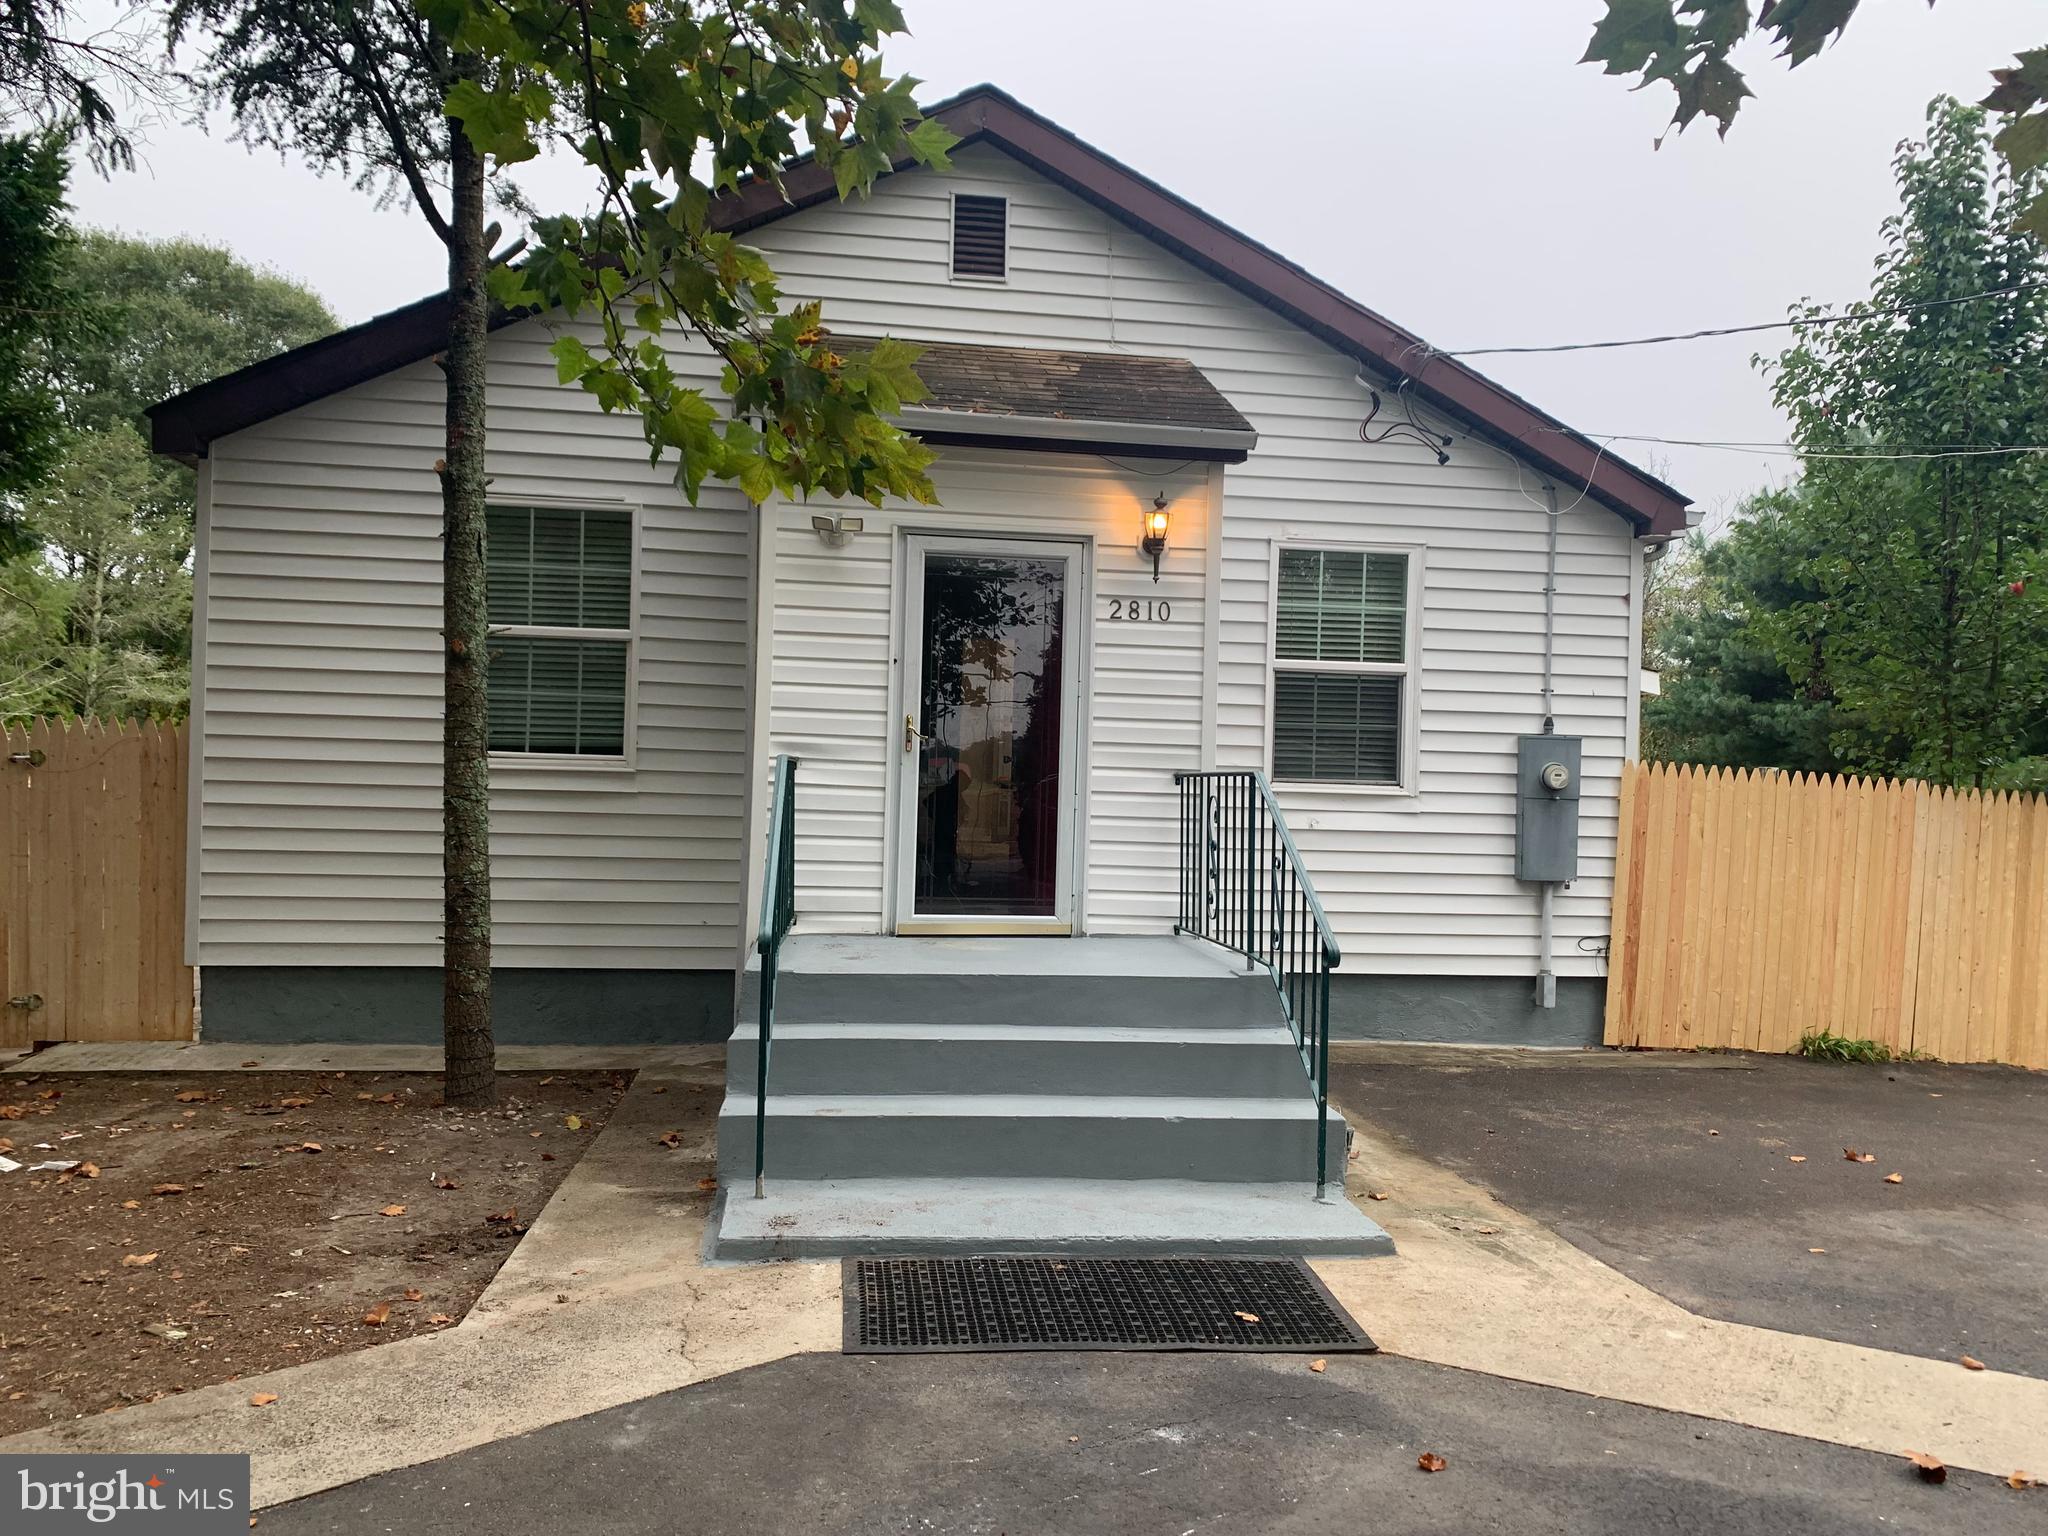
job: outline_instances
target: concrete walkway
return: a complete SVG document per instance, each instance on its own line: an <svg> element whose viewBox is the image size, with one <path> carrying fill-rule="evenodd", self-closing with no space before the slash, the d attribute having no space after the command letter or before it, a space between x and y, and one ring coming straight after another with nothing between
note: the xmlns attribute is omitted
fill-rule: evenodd
<svg viewBox="0 0 2048 1536"><path fill-rule="evenodd" d="M1426 1361L1876 1452L1926 1451L1955 1466L2002 1475L2048 1468L2048 1381L1696 1316L1591 1257L1462 1178L1401 1149L1371 1127L1354 1121L1353 1198L1387 1195L1370 1207L1397 1244L1395 1259L1314 1262L1318 1273L1386 1351Z"/></svg>
<svg viewBox="0 0 2048 1536"><path fill-rule="evenodd" d="M631 1402L790 1355L839 1347L837 1265L706 1266L701 1254L711 1197L696 1186L712 1169L711 1131L722 1075L710 1065L643 1070L607 1125L461 1327L2 1440L0 1452L149 1450L253 1452L255 1503L270 1505ZM1927 1450L1956 1466L1996 1474L2048 1470L2048 1382L1695 1317L1567 1244L1542 1226L1361 1125L1349 1190L1396 1238L1398 1258L1317 1262L1318 1272L1387 1351L1427 1362L1889 1454ZM277 1392L274 1407L250 1408L253 1392ZM685 1132L678 1150L656 1145L666 1130Z"/></svg>
<svg viewBox="0 0 2048 1536"><path fill-rule="evenodd" d="M439 1044L309 1044L271 1045L223 1042L69 1042L10 1059L3 1070L18 1073L285 1071L441 1072L444 1049ZM667 1046L498 1046L497 1063L500 1072L630 1070L710 1065L723 1067L724 1049L720 1043Z"/></svg>

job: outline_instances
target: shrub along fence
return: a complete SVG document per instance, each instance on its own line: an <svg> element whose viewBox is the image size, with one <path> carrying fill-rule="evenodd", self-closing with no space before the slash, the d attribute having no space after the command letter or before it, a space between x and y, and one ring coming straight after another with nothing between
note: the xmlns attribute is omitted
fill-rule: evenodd
<svg viewBox="0 0 2048 1536"><path fill-rule="evenodd" d="M1822 1029L1947 1061L1998 1061L2048 1069L2048 798L1944 789L1927 784L1631 763L1624 774L1605 1029L1609 1045L1792 1051L1803 1034Z"/></svg>
<svg viewBox="0 0 2048 1536"><path fill-rule="evenodd" d="M0 1032L0 1048L48 1041L189 1039L193 1029L193 971L183 963L187 775L184 732L168 725L44 721L4 729L5 760L0 762Z"/></svg>

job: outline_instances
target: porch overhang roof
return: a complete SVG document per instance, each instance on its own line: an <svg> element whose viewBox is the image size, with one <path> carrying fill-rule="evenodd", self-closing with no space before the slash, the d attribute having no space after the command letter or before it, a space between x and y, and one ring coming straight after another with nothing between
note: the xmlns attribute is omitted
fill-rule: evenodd
<svg viewBox="0 0 2048 1536"><path fill-rule="evenodd" d="M1130 454L1241 463L1257 444L1257 433L1239 411L1194 364L1186 359L939 342L922 344L916 368L929 393L924 400L897 413L898 423L930 444L982 443L1047 451ZM853 350L872 343L862 338L834 338L834 344Z"/></svg>

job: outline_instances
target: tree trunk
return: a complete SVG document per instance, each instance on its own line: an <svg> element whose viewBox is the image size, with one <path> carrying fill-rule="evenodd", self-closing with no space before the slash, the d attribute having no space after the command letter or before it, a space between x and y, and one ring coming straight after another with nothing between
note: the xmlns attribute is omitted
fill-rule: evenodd
<svg viewBox="0 0 2048 1536"><path fill-rule="evenodd" d="M446 451L442 479L444 502L444 1092L449 1104L478 1105L496 1101L495 1058L491 1010L491 917L488 761L485 425L487 319L484 157L471 146L459 124L451 122L451 206L449 252L450 329L446 358Z"/></svg>

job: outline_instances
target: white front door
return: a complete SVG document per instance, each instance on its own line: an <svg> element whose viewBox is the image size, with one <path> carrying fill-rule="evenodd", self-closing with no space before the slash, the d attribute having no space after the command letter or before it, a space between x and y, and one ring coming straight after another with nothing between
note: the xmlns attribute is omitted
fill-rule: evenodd
<svg viewBox="0 0 2048 1536"><path fill-rule="evenodd" d="M1083 544L916 535L907 540L903 713L892 736L899 759L897 817L898 932L1071 933L1080 760L1079 684L1083 661Z"/></svg>

